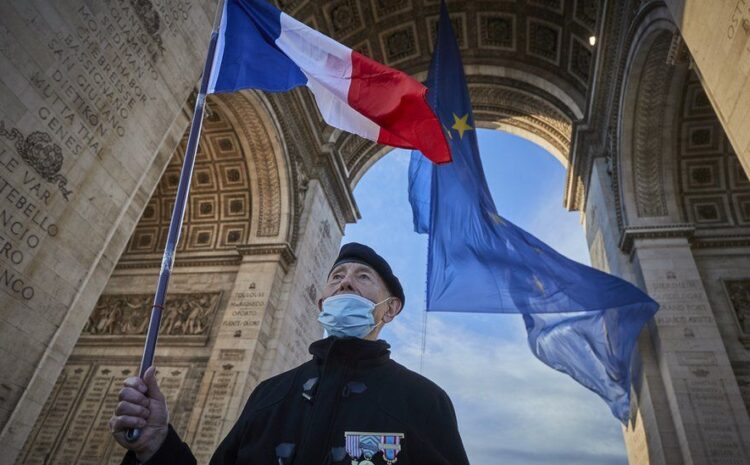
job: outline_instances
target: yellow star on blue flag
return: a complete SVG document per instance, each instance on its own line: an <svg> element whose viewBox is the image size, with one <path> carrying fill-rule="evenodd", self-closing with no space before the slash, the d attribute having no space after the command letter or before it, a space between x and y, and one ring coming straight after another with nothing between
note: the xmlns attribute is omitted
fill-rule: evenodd
<svg viewBox="0 0 750 465"><path fill-rule="evenodd" d="M455 129L459 134L459 138L462 139L465 131L475 129L466 122L470 114L464 114L461 118L454 113L453 113L454 123L451 129Z"/></svg>

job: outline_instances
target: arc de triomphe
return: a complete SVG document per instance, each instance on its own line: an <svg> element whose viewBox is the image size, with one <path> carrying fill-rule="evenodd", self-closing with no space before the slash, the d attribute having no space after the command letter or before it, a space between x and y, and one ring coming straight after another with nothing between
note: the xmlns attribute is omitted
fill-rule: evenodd
<svg viewBox="0 0 750 465"><path fill-rule="evenodd" d="M457 0L448 2L466 68L477 124L520 135L544 147L568 169L564 207L581 212L594 266L636 282L661 303L662 309L641 336L639 376L633 387L634 416L624 431L630 464L750 464L750 84L750 3L745 0ZM105 428L121 380L136 371L194 97L216 4L210 0L13 0L0 5L0 371L0 463L119 463L121 455ZM283 94L241 93L211 97L157 355L161 381L171 406L173 422L203 463L234 421L250 391L260 380L300 362L319 330L307 313L321 287L318 278L333 260L345 226L360 217L351 191L361 176L387 149L325 126L305 90ZM424 79L432 51L439 0L275 0L283 10L366 55Z"/></svg>

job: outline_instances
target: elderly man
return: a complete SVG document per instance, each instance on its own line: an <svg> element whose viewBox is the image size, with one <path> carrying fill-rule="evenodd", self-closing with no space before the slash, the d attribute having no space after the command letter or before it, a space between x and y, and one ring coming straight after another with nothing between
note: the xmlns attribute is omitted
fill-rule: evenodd
<svg viewBox="0 0 750 465"><path fill-rule="evenodd" d="M211 464L373 465L377 464L458 465L468 464L451 402L446 393L434 383L390 359L389 344L377 338L381 328L399 315L405 300L401 284L386 261L367 246L351 242L343 246L329 274L323 294L318 302L318 320L330 336L310 345L312 360L263 382L252 393L235 425L214 453ZM153 369L149 368L142 380L136 377L127 379L110 426L116 441L128 449L122 464L195 464L196 460L188 447L169 424L166 402L157 385ZM133 444L124 440L124 434L127 428L142 428L141 437Z"/></svg>

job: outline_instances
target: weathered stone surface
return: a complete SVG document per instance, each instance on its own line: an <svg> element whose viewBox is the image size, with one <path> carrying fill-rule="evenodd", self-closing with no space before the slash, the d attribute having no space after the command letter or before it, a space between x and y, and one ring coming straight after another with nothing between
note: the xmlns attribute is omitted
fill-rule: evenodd
<svg viewBox="0 0 750 465"><path fill-rule="evenodd" d="M153 2L74 2L19 1L2 3L0 19L0 181L3 256L0 262L0 370L15 374L4 382L0 405L0 449L14 456L29 430L107 279L160 172L187 120L181 114L184 101L197 80L200 69L210 24L208 2L161 1Z"/></svg>

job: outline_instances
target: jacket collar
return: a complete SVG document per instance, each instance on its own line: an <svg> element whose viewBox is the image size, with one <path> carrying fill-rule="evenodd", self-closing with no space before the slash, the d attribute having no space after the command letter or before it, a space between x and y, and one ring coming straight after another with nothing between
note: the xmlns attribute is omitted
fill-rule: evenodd
<svg viewBox="0 0 750 465"><path fill-rule="evenodd" d="M368 366L377 365L384 363L390 359L390 345L384 340L371 341L352 337L340 338L332 336L312 343L309 348L309 352L313 355L315 361L320 364L336 362L343 363L347 365Z"/></svg>

